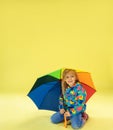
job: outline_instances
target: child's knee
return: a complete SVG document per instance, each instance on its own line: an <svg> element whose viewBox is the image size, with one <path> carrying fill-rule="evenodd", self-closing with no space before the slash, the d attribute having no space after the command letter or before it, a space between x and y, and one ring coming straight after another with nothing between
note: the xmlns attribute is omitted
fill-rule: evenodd
<svg viewBox="0 0 113 130"><path fill-rule="evenodd" d="M81 125L77 124L71 124L72 128L75 129L81 128Z"/></svg>
<svg viewBox="0 0 113 130"><path fill-rule="evenodd" d="M58 121L53 117L55 116L51 116L50 120L51 120L52 123L56 124Z"/></svg>
<svg viewBox="0 0 113 130"><path fill-rule="evenodd" d="M51 116L51 122L56 124L57 123L61 122L62 120L63 122L63 114L62 116L59 112L54 114Z"/></svg>
<svg viewBox="0 0 113 130"><path fill-rule="evenodd" d="M72 128L75 129L83 127L83 126L85 123L85 121L83 119L82 121L74 123L71 124Z"/></svg>

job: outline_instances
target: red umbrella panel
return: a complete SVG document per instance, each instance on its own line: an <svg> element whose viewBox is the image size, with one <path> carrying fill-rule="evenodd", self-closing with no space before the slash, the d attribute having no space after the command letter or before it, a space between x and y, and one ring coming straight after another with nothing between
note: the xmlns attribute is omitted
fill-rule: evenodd
<svg viewBox="0 0 113 130"><path fill-rule="evenodd" d="M79 81L85 89L87 94L86 101L87 102L90 98L96 91L94 84L92 80L91 75L89 72L77 72L77 74Z"/></svg>

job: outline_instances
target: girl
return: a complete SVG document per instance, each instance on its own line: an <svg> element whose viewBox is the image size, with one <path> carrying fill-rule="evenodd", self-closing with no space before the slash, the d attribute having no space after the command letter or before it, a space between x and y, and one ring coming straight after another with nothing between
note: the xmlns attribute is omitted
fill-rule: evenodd
<svg viewBox="0 0 113 130"><path fill-rule="evenodd" d="M76 71L72 69L66 69L63 71L62 78L62 96L60 96L59 101L59 112L57 112L51 116L51 121L54 123L59 123L64 121L64 116L68 119L70 119L71 125L73 129L74 127L74 129L82 127L85 123L88 118L88 116L85 112L86 108L85 100L86 102L86 92L85 90L79 82L78 78L77 77Z"/></svg>

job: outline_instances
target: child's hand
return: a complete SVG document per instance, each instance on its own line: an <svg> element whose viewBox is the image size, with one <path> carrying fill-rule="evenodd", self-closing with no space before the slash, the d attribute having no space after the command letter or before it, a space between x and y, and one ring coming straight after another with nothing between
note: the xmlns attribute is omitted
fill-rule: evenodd
<svg viewBox="0 0 113 130"><path fill-rule="evenodd" d="M67 110L64 114L65 117L70 117L71 116L69 112Z"/></svg>
<svg viewBox="0 0 113 130"><path fill-rule="evenodd" d="M60 109L60 113L63 114L64 114L65 110L64 109Z"/></svg>

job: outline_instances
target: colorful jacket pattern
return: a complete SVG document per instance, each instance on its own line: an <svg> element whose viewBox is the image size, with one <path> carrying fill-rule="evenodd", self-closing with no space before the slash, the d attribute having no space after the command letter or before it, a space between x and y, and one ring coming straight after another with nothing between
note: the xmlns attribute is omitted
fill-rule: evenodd
<svg viewBox="0 0 113 130"><path fill-rule="evenodd" d="M68 87L65 92L64 95L59 97L59 109L63 109L62 108L66 110L67 111L69 111L72 116L78 114L76 113L84 112L86 109L86 103L85 105L86 97L86 92L85 90L79 82L78 81L74 87Z"/></svg>

